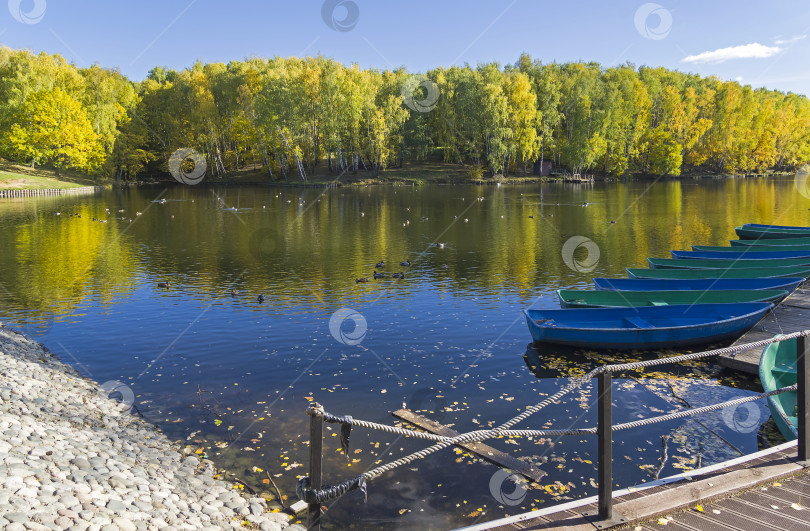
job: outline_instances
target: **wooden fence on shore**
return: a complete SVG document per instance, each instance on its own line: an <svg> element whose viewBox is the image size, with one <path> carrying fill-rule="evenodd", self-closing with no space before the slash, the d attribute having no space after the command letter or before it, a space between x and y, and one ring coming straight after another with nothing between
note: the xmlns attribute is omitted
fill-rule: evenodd
<svg viewBox="0 0 810 531"><path fill-rule="evenodd" d="M49 196L60 195L91 194L104 190L104 186L85 186L83 187L64 188L54 189L33 189L11 190L0 190L0 198L16 198L28 197Z"/></svg>

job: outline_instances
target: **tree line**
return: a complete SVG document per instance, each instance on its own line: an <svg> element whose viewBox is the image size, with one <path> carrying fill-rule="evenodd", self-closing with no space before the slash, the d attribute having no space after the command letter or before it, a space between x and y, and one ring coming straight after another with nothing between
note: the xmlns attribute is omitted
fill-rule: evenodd
<svg viewBox="0 0 810 531"><path fill-rule="evenodd" d="M490 175L527 174L537 162L551 161L556 168L577 173L678 175L683 171L748 173L774 169L792 170L810 158L810 103L806 97L661 68L622 66L604 68L596 63L545 64L524 54L516 63L503 67L496 63L435 68L423 74L410 74L404 69L378 71L347 65L325 57L252 59L227 63L197 63L181 72L156 66L142 82L132 82L115 69L97 67L79 68L59 56L0 47L0 156L17 162L123 178L166 172L172 152L191 147L205 158L208 175L216 179L245 168L263 171L270 179L306 179L316 170L336 175L366 171L376 178L387 168L409 162L440 160Z"/></svg>

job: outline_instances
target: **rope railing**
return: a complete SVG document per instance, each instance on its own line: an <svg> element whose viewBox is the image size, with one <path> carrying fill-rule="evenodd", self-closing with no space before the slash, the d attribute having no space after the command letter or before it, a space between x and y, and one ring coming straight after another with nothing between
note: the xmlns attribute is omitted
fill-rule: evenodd
<svg viewBox="0 0 810 531"><path fill-rule="evenodd" d="M332 486L320 487L320 480L318 476L318 488L312 487L309 476L300 477L296 490L299 498L310 504L310 515L314 506L336 499L350 491L359 489L366 495L367 483L387 472L452 446L469 444L500 437L540 437L600 434L600 443L604 434L600 409L600 426L590 428L559 430L511 430L512 427L596 377L600 378L600 393L608 395L607 401L609 405L610 385L606 392L602 387L604 381L610 382L610 375L614 373L701 359L763 347L773 343L796 338L804 338L810 335L810 329L745 344L678 356L629 363L600 366L571 381L557 392L493 429L471 431L451 437L357 419L350 416L339 416L326 412L320 404L312 403L306 413L314 419L330 423L341 424L341 445L345 455L349 457L349 438L352 426L436 442L436 444L377 467ZM635 428L740 405L783 393L798 390L798 384L776 390L701 407L668 413L663 415L608 426L608 432ZM600 514L602 514L602 489L600 483Z"/></svg>

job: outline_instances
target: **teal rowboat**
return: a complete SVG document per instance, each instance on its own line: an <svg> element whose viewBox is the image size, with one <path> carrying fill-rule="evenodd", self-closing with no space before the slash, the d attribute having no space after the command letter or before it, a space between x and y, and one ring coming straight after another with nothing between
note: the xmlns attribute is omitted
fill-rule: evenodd
<svg viewBox="0 0 810 531"><path fill-rule="evenodd" d="M779 225L759 224L747 223L742 225L745 228L752 228L768 230L778 229L779 230L786 229L791 230L795 230L810 231L810 226L787 226Z"/></svg>
<svg viewBox="0 0 810 531"><path fill-rule="evenodd" d="M768 345L761 355L759 366L759 375L763 388L767 392L797 384L797 365L796 339L791 339ZM767 398L772 417L782 435L788 440L793 440L797 438L798 431L797 404L797 391L789 391L781 394L771 396Z"/></svg>
<svg viewBox="0 0 810 531"><path fill-rule="evenodd" d="M657 291L640 291L578 290L562 289L557 291L561 307L566 308L632 307L673 305L678 304L686 305L699 304L730 303L765 302L777 303L789 294L786 290L683 290Z"/></svg>
<svg viewBox="0 0 810 531"><path fill-rule="evenodd" d="M775 229L745 226L741 226L734 229L739 238L745 240L774 239L801 238L810 237L810 229Z"/></svg>
<svg viewBox="0 0 810 531"><path fill-rule="evenodd" d="M691 258L647 258L651 269L701 269L706 268L737 269L760 268L765 266L772 267L805 266L810 269L810 259L806 258L776 258L768 260L763 264L763 260L751 259L713 259Z"/></svg>
<svg viewBox="0 0 810 531"><path fill-rule="evenodd" d="M786 246L791 247L810 246L810 237L803 237L801 238L764 239L760 240L730 240L731 246L736 247L743 246L748 247L771 246Z"/></svg>
<svg viewBox="0 0 810 531"><path fill-rule="evenodd" d="M629 278L676 279L726 278L766 278L789 277L801 277L806 279L810 277L810 268L799 266L791 267L769 267L734 269L655 269L627 268Z"/></svg>
<svg viewBox="0 0 810 531"><path fill-rule="evenodd" d="M736 246L713 246L691 245L692 251L711 252L732 252L736 253L743 252L750 253L759 252L792 251L800 252L805 251L810 252L810 244L776 246L778 245L747 245L753 242L749 240L743 240L746 245Z"/></svg>

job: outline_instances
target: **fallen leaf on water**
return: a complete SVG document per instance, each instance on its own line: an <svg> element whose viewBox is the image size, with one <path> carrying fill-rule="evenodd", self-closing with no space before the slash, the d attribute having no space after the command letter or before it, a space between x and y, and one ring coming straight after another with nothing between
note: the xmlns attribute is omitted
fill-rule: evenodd
<svg viewBox="0 0 810 531"><path fill-rule="evenodd" d="M265 484L270 484L270 479L264 478L266 479L262 479L262 483Z"/></svg>
<svg viewBox="0 0 810 531"><path fill-rule="evenodd" d="M402 508L404 509L401 509L397 512L401 515L404 514L410 510L406 508Z"/></svg>

